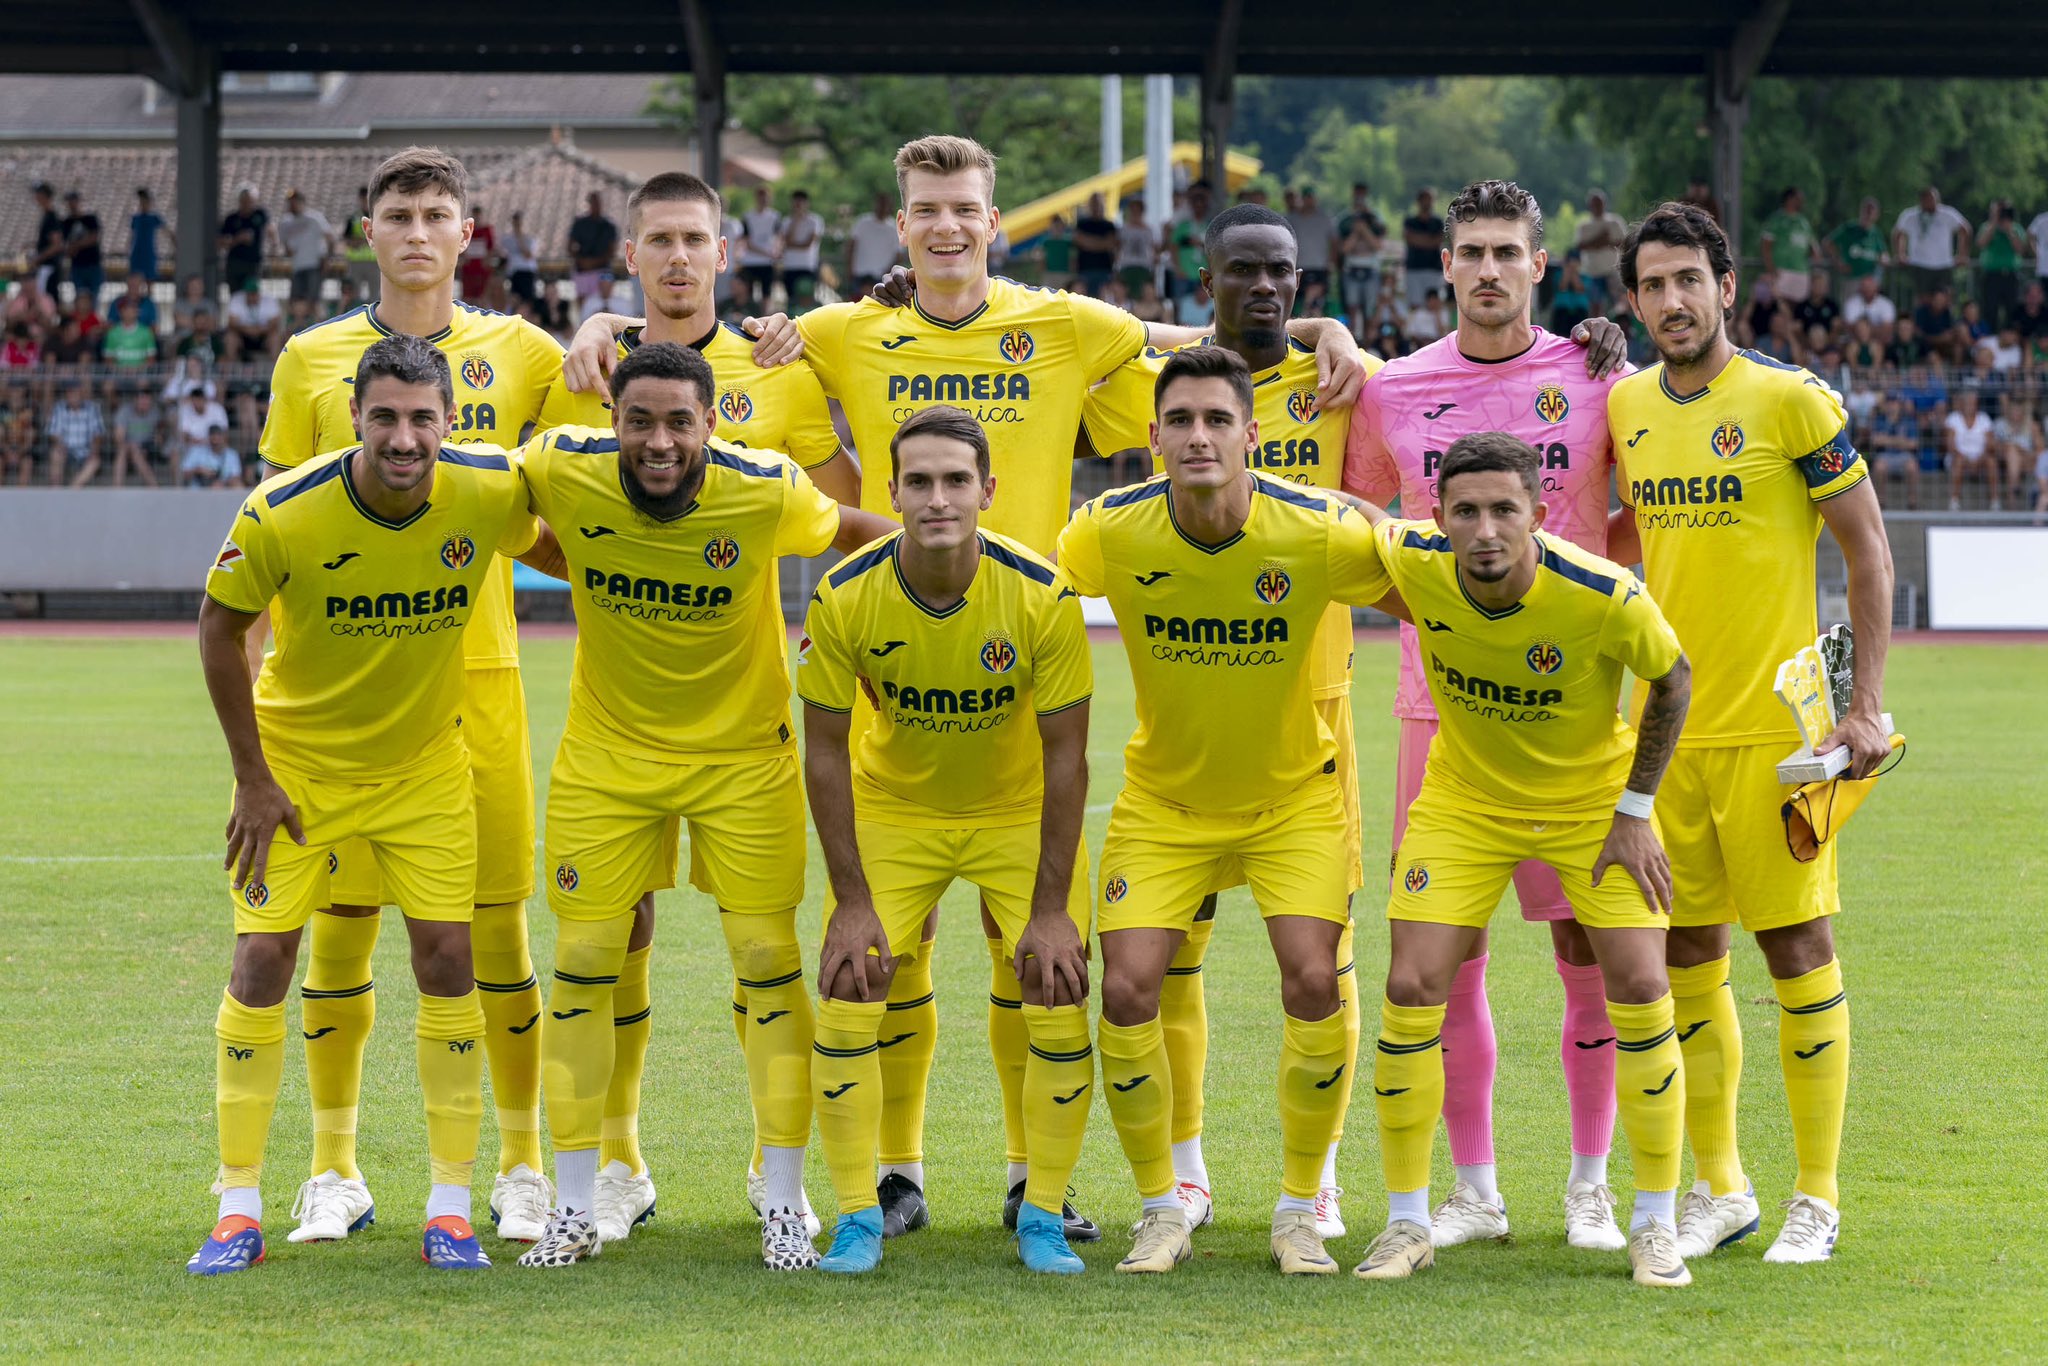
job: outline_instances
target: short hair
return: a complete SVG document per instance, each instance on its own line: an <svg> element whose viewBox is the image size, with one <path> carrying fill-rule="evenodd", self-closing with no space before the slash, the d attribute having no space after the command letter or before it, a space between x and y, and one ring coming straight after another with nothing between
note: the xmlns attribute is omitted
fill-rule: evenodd
<svg viewBox="0 0 2048 1366"><path fill-rule="evenodd" d="M1539 203L1531 193L1513 181L1490 179L1472 182L1459 191L1447 206L1444 213L1447 246L1454 242L1458 225L1486 218L1525 223L1531 250L1542 247L1544 229L1543 214Z"/></svg>
<svg viewBox="0 0 2048 1366"><path fill-rule="evenodd" d="M417 194L429 189L439 189L453 196L460 210L467 205L467 172L461 161L438 148L414 145L387 157L377 168L368 187L372 208L386 193Z"/></svg>
<svg viewBox="0 0 2048 1366"><path fill-rule="evenodd" d="M394 333L378 340L362 352L356 371L354 390L360 403L372 380L382 375L407 384L434 384L446 405L453 407L452 375L447 357L433 344L416 336Z"/></svg>
<svg viewBox="0 0 2048 1366"><path fill-rule="evenodd" d="M900 197L907 198L907 177L911 171L923 171L939 175L949 175L968 170L980 170L986 179L988 200L993 204L996 172L996 157L974 139L946 134L933 134L904 143L896 153L894 164Z"/></svg>
<svg viewBox="0 0 2048 1366"><path fill-rule="evenodd" d="M1172 352L1167 358L1155 383L1154 404L1156 414L1168 387L1178 379L1222 379L1230 384L1242 415L1249 420L1255 407L1251 374L1247 362L1234 351L1218 346L1191 346Z"/></svg>
<svg viewBox="0 0 2048 1366"><path fill-rule="evenodd" d="M610 387L615 406L619 403L626 388L634 379L647 378L684 381L697 389L701 405L708 408L713 402L715 379L709 362L695 349L671 342L638 344L613 370Z"/></svg>
<svg viewBox="0 0 2048 1366"><path fill-rule="evenodd" d="M723 223L723 200L719 191L697 176L684 172L676 171L657 174L638 187L627 200L629 231L636 234L640 213L644 205L657 203L698 202L709 206L715 223Z"/></svg>
<svg viewBox="0 0 2048 1366"><path fill-rule="evenodd" d="M1628 231L1618 268L1625 288L1632 293L1637 287L1637 260L1640 248L1646 242L1704 251L1715 279L1734 274L1735 266L1726 233L1712 215L1699 205L1677 201L1668 201L1660 205Z"/></svg>
<svg viewBox="0 0 2048 1366"><path fill-rule="evenodd" d="M1781 190L1780 199L1781 205L1801 192L1798 186L1788 186Z"/></svg>
<svg viewBox="0 0 2048 1366"><path fill-rule="evenodd" d="M890 439L891 479L899 477L899 448L906 439L923 436L939 437L961 442L973 448L980 477L985 484L992 475L991 452L985 429L971 413L959 407L941 404L919 410L904 421Z"/></svg>
<svg viewBox="0 0 2048 1366"><path fill-rule="evenodd" d="M1541 457L1532 445L1505 431L1486 431L1465 435L1452 442L1439 465L1438 501L1445 501L1450 482L1455 476L1489 472L1506 472L1516 475L1533 500L1541 500Z"/></svg>
<svg viewBox="0 0 2048 1366"><path fill-rule="evenodd" d="M1292 226L1283 215L1263 205L1248 203L1240 203L1225 209L1213 216L1204 230L1204 240L1208 250L1214 250L1229 231L1244 227L1276 227L1285 231L1298 248L1299 244Z"/></svg>

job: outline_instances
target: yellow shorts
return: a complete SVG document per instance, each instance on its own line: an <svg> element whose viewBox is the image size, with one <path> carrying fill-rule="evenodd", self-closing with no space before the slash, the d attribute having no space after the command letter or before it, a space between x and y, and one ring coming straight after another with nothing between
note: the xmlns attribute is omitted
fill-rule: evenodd
<svg viewBox="0 0 2048 1366"><path fill-rule="evenodd" d="M1314 704L1336 743L1336 775L1344 805L1348 829L1354 832L1348 843L1350 857L1349 890L1355 891L1363 886L1362 831L1355 732L1351 697L1348 693L1316 699ZM1220 892L1245 884L1246 878L1236 859L1226 859L1220 864L1217 878L1208 892Z"/></svg>
<svg viewBox="0 0 2048 1366"><path fill-rule="evenodd" d="M302 929L314 911L330 906L330 881L337 847L357 845L405 914L413 919L468 922L474 907L476 844L469 759L458 737L443 762L411 776L374 784L333 782L277 768L273 773L297 808L307 842L303 847L281 830L272 841L264 879L230 891L237 933L282 933Z"/></svg>
<svg viewBox="0 0 2048 1366"><path fill-rule="evenodd" d="M895 953L913 952L923 939L923 929L931 909L956 879L975 885L1000 930L1006 951L1013 955L1028 920L1039 866L1040 830L1038 823L976 828L933 829L856 818L856 838L873 905ZM1092 895L1085 838L1077 853L1066 907L1085 945L1088 941ZM824 920L828 926L836 903L828 889Z"/></svg>
<svg viewBox="0 0 2048 1366"><path fill-rule="evenodd" d="M1240 867L1263 916L1302 915L1345 923L1357 838L1345 839L1347 817L1332 766L1267 810L1234 814L1203 813L1160 802L1126 786L1112 808L1102 859L1097 934L1138 927L1186 931L1226 858Z"/></svg>
<svg viewBox="0 0 2048 1366"><path fill-rule="evenodd" d="M1668 928L1668 920L1649 906L1633 879L1621 868L1609 868L1596 888L1590 876L1612 823L1611 817L1534 822L1461 810L1428 780L1409 810L1407 827L1395 857L1395 874L1387 918L1480 928L1488 923L1521 862L1534 859L1554 869L1577 921L1592 928Z"/></svg>
<svg viewBox="0 0 2048 1366"><path fill-rule="evenodd" d="M1787 845L1780 807L1792 789L1778 782L1774 765L1795 747L1789 741L1758 745L1678 748L1659 790L1657 811L1672 869L1674 896L1672 923L1681 927L1736 923L1751 932L1780 928L1836 914L1839 910L1836 852L1840 841L1829 841L1811 863L1795 861Z"/></svg>
<svg viewBox="0 0 2048 1366"><path fill-rule="evenodd" d="M786 911L802 902L807 851L799 760L793 752L741 763L666 763L621 754L573 737L564 737L552 767L546 816L544 865L549 869L548 900L555 914L573 919L608 919L628 911L644 892L675 886L679 825L688 822L691 850L691 884L713 898L723 911L760 913Z"/></svg>
<svg viewBox="0 0 2048 1366"><path fill-rule="evenodd" d="M492 905L521 901L532 894L534 881L535 799L527 711L518 668L475 668L467 671L460 725L470 756L476 818L477 866L475 904ZM380 906L391 902L367 846L356 840L337 849L331 905Z"/></svg>

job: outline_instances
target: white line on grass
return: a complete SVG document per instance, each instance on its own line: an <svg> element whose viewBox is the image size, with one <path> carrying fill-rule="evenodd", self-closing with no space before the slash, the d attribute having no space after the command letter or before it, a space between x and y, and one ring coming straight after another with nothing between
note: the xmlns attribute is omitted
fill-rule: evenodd
<svg viewBox="0 0 2048 1366"><path fill-rule="evenodd" d="M217 859L213 854L147 854L125 855L11 855L0 855L0 863L9 864L44 865L186 862Z"/></svg>

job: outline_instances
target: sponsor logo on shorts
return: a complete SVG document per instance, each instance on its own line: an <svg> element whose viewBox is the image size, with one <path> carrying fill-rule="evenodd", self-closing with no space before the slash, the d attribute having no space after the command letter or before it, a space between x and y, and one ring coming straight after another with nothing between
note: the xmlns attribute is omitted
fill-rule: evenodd
<svg viewBox="0 0 2048 1366"><path fill-rule="evenodd" d="M448 569L459 570L467 567L476 557L476 545L467 533L459 531L450 534L444 541L439 553L440 562Z"/></svg>
<svg viewBox="0 0 2048 1366"><path fill-rule="evenodd" d="M703 554L706 564L717 570L729 570L739 562L741 552L737 539L721 532L712 535L705 544Z"/></svg>
<svg viewBox="0 0 2048 1366"><path fill-rule="evenodd" d="M1725 419L1718 424L1710 436L1710 446L1716 456L1724 460L1736 458L1745 446L1746 438L1740 422L1734 419Z"/></svg>
<svg viewBox="0 0 2048 1366"><path fill-rule="evenodd" d="M460 374L465 384L473 389L481 390L489 388L495 377L494 369L488 359L482 354L471 354L464 356L460 368Z"/></svg>
<svg viewBox="0 0 2048 1366"><path fill-rule="evenodd" d="M1285 600L1291 591L1291 578L1283 566L1275 562L1268 562L1260 566L1253 586L1260 600L1268 604L1277 604Z"/></svg>
<svg viewBox="0 0 2048 1366"><path fill-rule="evenodd" d="M998 349L1003 360L1011 364L1022 364L1030 360L1035 351L1035 342L1028 330L1014 327L1004 332L999 340Z"/></svg>
<svg viewBox="0 0 2048 1366"><path fill-rule="evenodd" d="M579 875L573 864L561 863L555 871L555 881L558 888L565 892L574 892L580 883Z"/></svg>
<svg viewBox="0 0 2048 1366"><path fill-rule="evenodd" d="M1425 891L1430 882L1430 873L1425 864L1411 864L1404 874L1403 883L1407 891L1412 894L1419 894Z"/></svg>
<svg viewBox="0 0 2048 1366"><path fill-rule="evenodd" d="M1014 668L1018 657L1017 651L1007 632L999 630L989 633L979 651L979 661L986 671L997 674L1008 673Z"/></svg>
<svg viewBox="0 0 2048 1366"><path fill-rule="evenodd" d="M1557 672L1564 662L1563 652L1555 640L1539 639L1530 646L1525 657L1528 667L1537 674L1548 675Z"/></svg>
<svg viewBox="0 0 2048 1366"><path fill-rule="evenodd" d="M1564 420L1569 415L1570 405L1568 396L1561 386L1554 384L1546 384L1539 389L1534 400L1534 413L1546 423L1555 424Z"/></svg>
<svg viewBox="0 0 2048 1366"><path fill-rule="evenodd" d="M1128 893L1129 887L1126 879L1120 875L1114 875L1106 880L1104 887L1104 897L1106 901L1113 904L1121 901Z"/></svg>

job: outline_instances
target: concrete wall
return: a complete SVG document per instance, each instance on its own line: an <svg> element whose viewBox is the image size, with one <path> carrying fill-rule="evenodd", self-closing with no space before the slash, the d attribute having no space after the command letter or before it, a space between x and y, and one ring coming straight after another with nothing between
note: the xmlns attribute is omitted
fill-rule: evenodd
<svg viewBox="0 0 2048 1366"><path fill-rule="evenodd" d="M68 490L0 488L0 592L112 590L200 590L247 490L93 489Z"/></svg>

